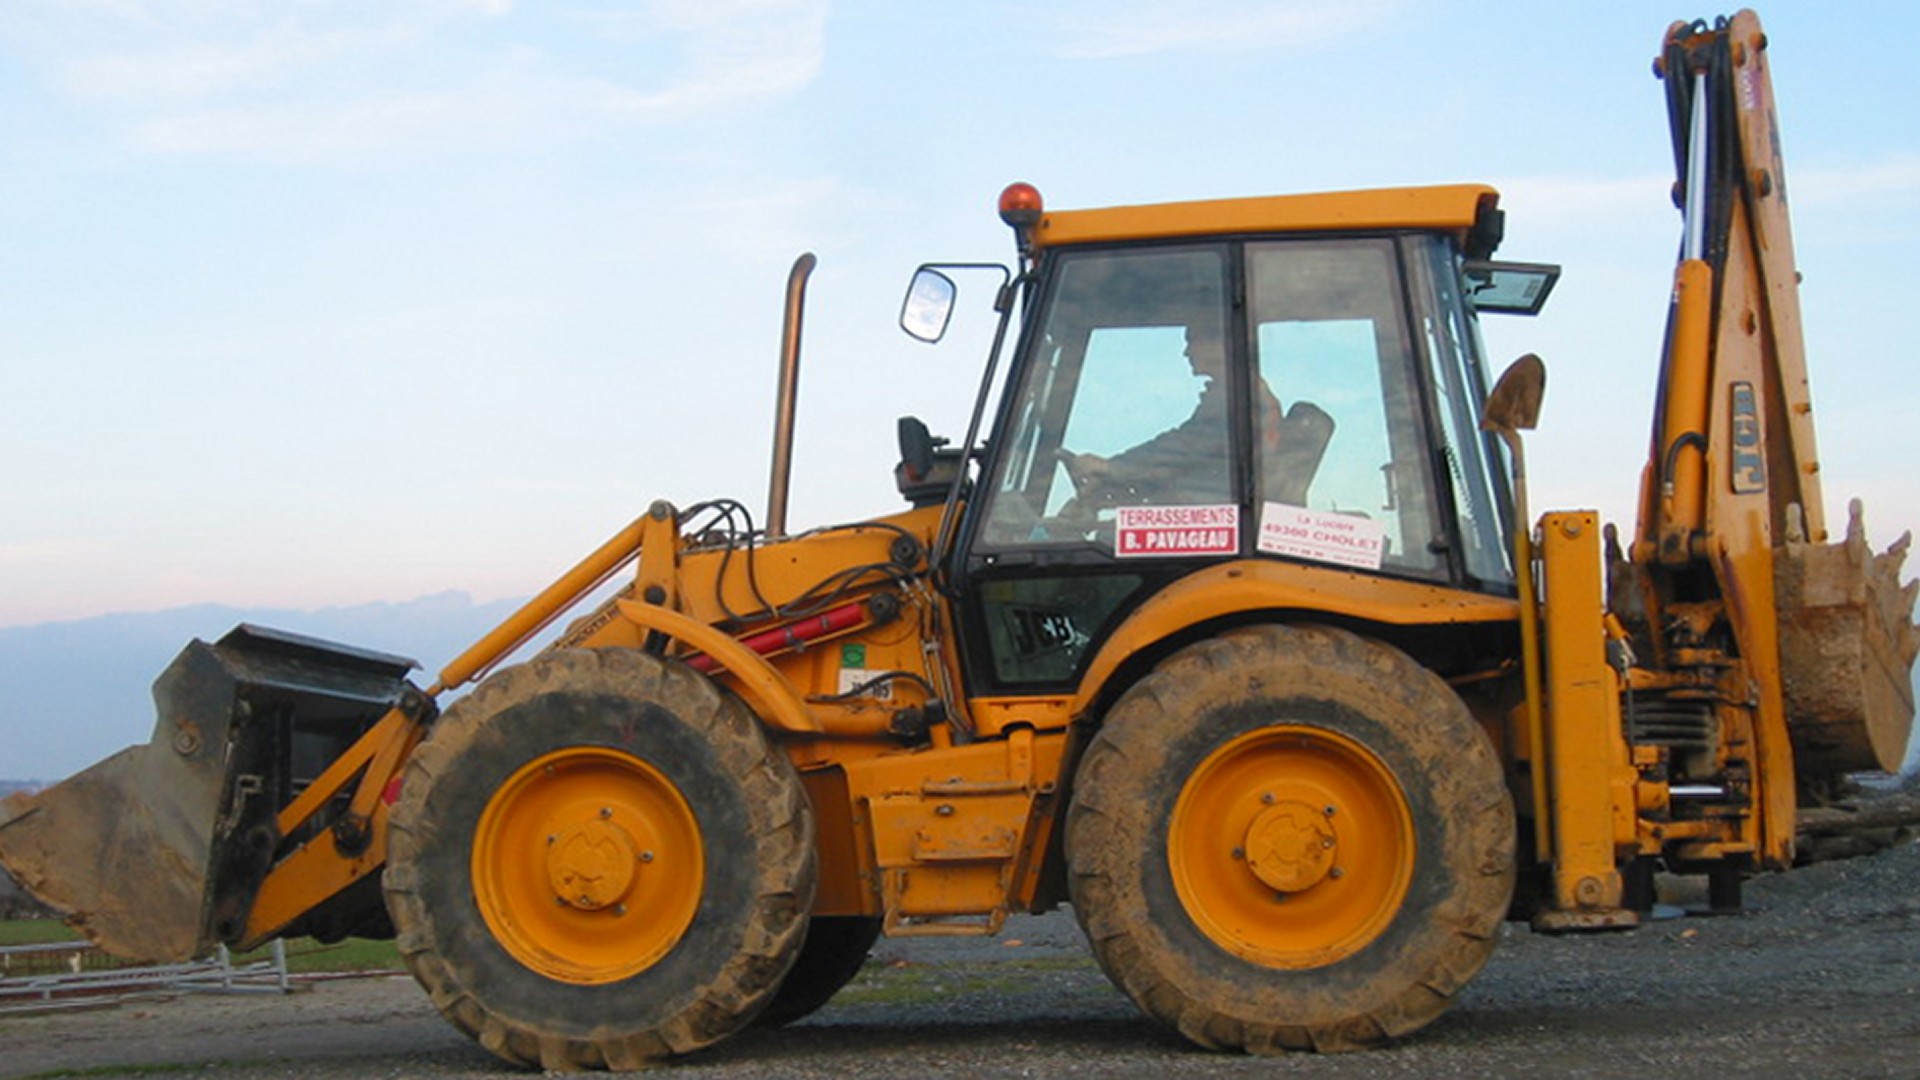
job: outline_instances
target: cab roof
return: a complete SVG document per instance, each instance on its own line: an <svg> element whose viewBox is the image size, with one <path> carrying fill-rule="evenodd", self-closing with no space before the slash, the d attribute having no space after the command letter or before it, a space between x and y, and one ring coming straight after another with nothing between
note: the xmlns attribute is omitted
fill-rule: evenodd
<svg viewBox="0 0 1920 1080"><path fill-rule="evenodd" d="M1483 211L1494 211L1499 195L1490 185L1462 184L1168 203L1084 210L1046 211L1033 231L1032 242L1038 248L1110 242L1167 239L1231 234L1392 230L1406 229L1452 233L1464 244Z"/></svg>

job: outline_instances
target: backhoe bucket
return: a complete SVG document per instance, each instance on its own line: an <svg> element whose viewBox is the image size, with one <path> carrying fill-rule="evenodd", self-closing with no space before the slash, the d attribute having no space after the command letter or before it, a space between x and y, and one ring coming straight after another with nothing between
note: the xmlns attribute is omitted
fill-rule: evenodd
<svg viewBox="0 0 1920 1080"><path fill-rule="evenodd" d="M1843 542L1817 545L1791 542L1775 551L1776 600L1780 613L1780 643L1785 696L1797 770L1803 777L1830 778L1857 771L1898 772L1904 760L1915 713L1911 669L1920 644L1920 630L1910 620L1920 584L1900 585L1899 576L1912 535L1905 535L1882 554L1873 554L1865 539L1859 501L1851 502L1848 535Z"/></svg>
<svg viewBox="0 0 1920 1080"><path fill-rule="evenodd" d="M36 795L12 797L0 804L0 861L30 893L59 911L109 953L143 962L179 962L205 955L218 943L238 940L259 884L281 841L273 818L299 788L401 699L413 661L242 624L213 645L194 640L153 684L157 720L151 743L125 750Z"/></svg>

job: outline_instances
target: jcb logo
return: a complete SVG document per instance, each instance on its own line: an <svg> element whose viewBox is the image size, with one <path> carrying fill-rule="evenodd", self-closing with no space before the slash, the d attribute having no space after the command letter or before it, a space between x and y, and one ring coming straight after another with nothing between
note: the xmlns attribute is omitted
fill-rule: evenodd
<svg viewBox="0 0 1920 1080"><path fill-rule="evenodd" d="M1766 490L1765 462L1762 452L1762 429L1753 385L1748 382L1736 382L1731 386L1732 487L1735 494L1755 494Z"/></svg>

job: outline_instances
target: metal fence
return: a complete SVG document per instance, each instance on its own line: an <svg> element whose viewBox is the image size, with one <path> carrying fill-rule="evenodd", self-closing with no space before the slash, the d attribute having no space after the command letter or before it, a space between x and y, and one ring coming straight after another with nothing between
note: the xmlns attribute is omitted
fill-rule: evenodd
<svg viewBox="0 0 1920 1080"><path fill-rule="evenodd" d="M141 966L124 966L89 943L75 942L0 947L0 1015L99 1006L133 998L189 992L240 993L289 992L294 988L287 967L284 941L274 940L268 958L236 966L226 946L220 946L212 957L185 963Z"/></svg>

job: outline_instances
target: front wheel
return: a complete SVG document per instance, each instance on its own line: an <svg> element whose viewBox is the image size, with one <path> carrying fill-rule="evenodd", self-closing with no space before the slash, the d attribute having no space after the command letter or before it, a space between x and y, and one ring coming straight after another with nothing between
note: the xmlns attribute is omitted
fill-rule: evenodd
<svg viewBox="0 0 1920 1080"><path fill-rule="evenodd" d="M1088 748L1077 775L1065 836L1074 908L1105 971L1146 1012L1204 1047L1260 1052L1350 1049L1414 1031L1439 1015L1489 956L1514 883L1514 816L1496 755L1464 704L1441 680L1395 649L1337 629L1261 625L1198 643L1175 654L1120 697Z"/></svg>
<svg viewBox="0 0 1920 1080"><path fill-rule="evenodd" d="M496 674L451 708L411 758L390 823L385 889L403 957L446 1018L507 1061L549 1069L633 1068L706 1046L744 1027L770 999L800 949L816 875L811 811L794 770L739 701L679 663L630 650L558 651Z"/></svg>

